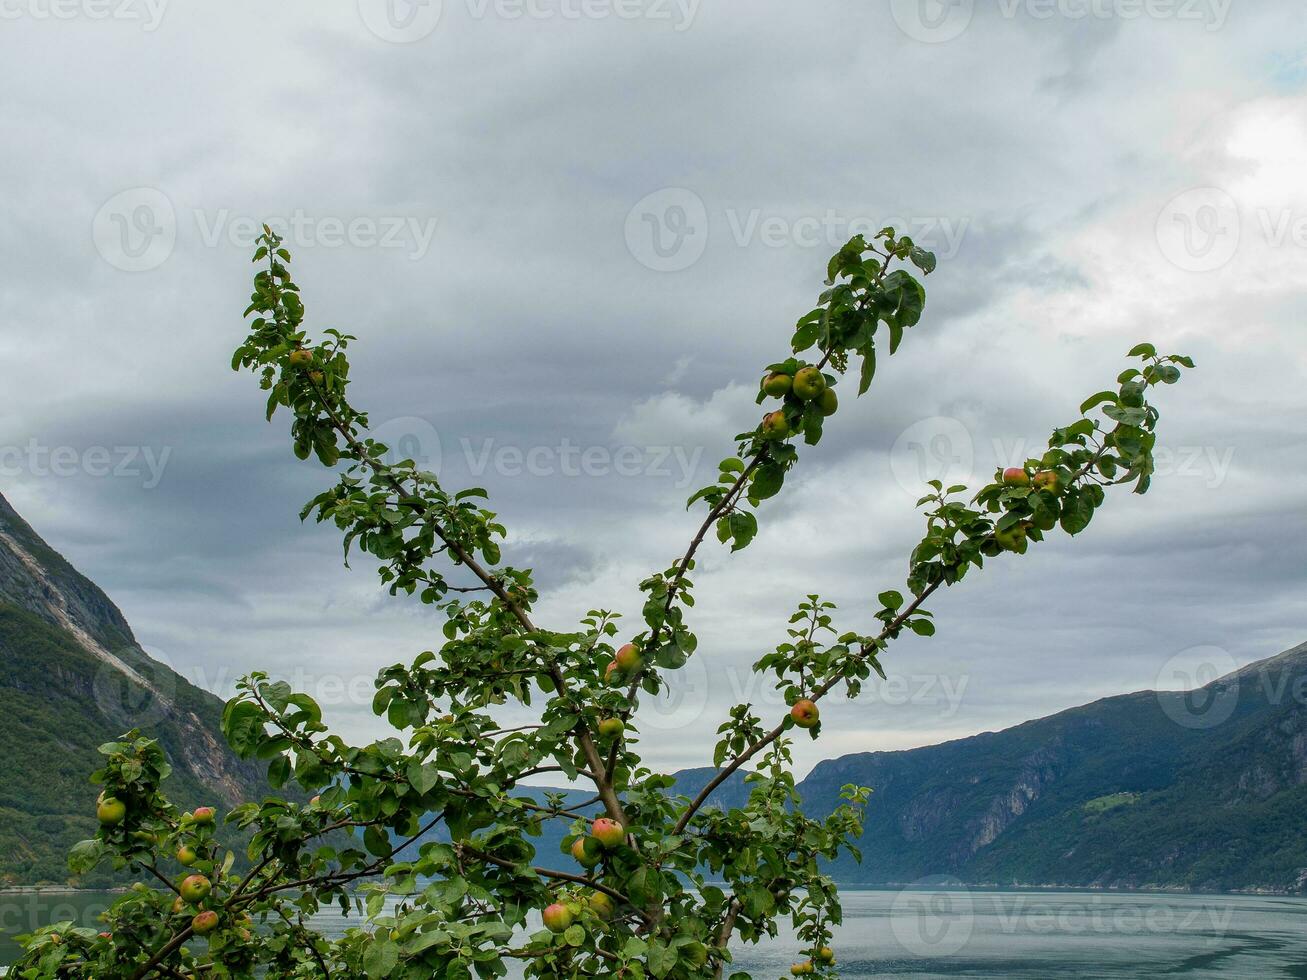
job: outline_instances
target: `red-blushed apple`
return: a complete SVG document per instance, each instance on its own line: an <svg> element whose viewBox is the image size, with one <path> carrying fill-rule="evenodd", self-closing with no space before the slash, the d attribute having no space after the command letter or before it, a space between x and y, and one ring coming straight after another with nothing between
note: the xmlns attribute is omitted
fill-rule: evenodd
<svg viewBox="0 0 1307 980"><path fill-rule="evenodd" d="M178 895L173 901L171 908L172 913L175 914L181 913L185 908L185 901Z"/></svg>
<svg viewBox="0 0 1307 980"><path fill-rule="evenodd" d="M213 807L206 806L202 806L196 808L193 814L193 819L196 824L203 825L212 825L215 821L215 811Z"/></svg>
<svg viewBox="0 0 1307 980"><path fill-rule="evenodd" d="M629 674L639 671L643 665L643 659L639 650L633 643L627 643L618 649L614 657L614 661L620 670Z"/></svg>
<svg viewBox="0 0 1307 980"><path fill-rule="evenodd" d="M792 387L793 394L803 401L810 401L818 397L827 386L826 382L819 369L810 366L801 369L795 374Z"/></svg>
<svg viewBox="0 0 1307 980"><path fill-rule="evenodd" d="M182 899L191 904L197 904L210 894L212 884L206 876L199 874L192 874L184 879L179 888L179 892Z"/></svg>
<svg viewBox="0 0 1307 980"><path fill-rule="evenodd" d="M543 923L548 930L557 934L565 931L574 923L574 916L572 911L565 903L553 903L544 909L542 915Z"/></svg>
<svg viewBox="0 0 1307 980"><path fill-rule="evenodd" d="M219 918L217 912L210 910L205 910L195 915L192 920L192 929L195 934L203 936L211 933L216 930L219 924Z"/></svg>
<svg viewBox="0 0 1307 980"><path fill-rule="evenodd" d="M598 734L605 739L609 739L617 737L624 731L625 727L624 723L619 717L606 717L599 720L597 727Z"/></svg>
<svg viewBox="0 0 1307 980"><path fill-rule="evenodd" d="M762 435L768 440L782 440L789 436L791 431L789 423L782 411L774 411L765 415L761 424Z"/></svg>
<svg viewBox="0 0 1307 980"><path fill-rule="evenodd" d="M602 858L602 846L599 841L592 837L586 836L577 839L571 846L571 853L575 860L584 867L588 869L592 868L599 864Z"/></svg>
<svg viewBox="0 0 1307 980"><path fill-rule="evenodd" d="M604 672L604 681L608 684L613 684L615 680L620 684L620 669L616 660L612 660L607 665Z"/></svg>
<svg viewBox="0 0 1307 980"><path fill-rule="evenodd" d="M592 912L600 918L606 920L612 918L616 910L615 905L611 897L607 893L595 891L589 898L588 903Z"/></svg>
<svg viewBox="0 0 1307 980"><path fill-rule="evenodd" d="M176 854L177 861L184 866L188 867L194 864L197 859L197 854L195 850L188 845L182 845L178 850Z"/></svg>
<svg viewBox="0 0 1307 980"><path fill-rule="evenodd" d="M783 397L791 391L793 380L791 376L782 372L773 372L765 377L762 383L762 389L767 395L775 397Z"/></svg>
<svg viewBox="0 0 1307 980"><path fill-rule="evenodd" d="M313 352L303 349L296 349L290 353L288 360L291 366L295 368L304 368L309 366L313 361Z"/></svg>
<svg viewBox="0 0 1307 980"><path fill-rule="evenodd" d="M313 807L317 807L321 802L321 795L314 795L309 801L309 805Z"/></svg>
<svg viewBox="0 0 1307 980"><path fill-rule="evenodd" d="M606 817L602 817L593 821L591 831L592 836L604 847L609 849L617 847L622 844L625 838L625 830L621 823Z"/></svg>
<svg viewBox="0 0 1307 980"><path fill-rule="evenodd" d="M815 401L818 409L822 415L828 417L834 414L838 408L838 397L835 391L831 388L827 387L818 395Z"/></svg>
<svg viewBox="0 0 1307 980"><path fill-rule="evenodd" d="M1002 482L1007 485L1014 486L1024 486L1030 484L1030 474L1022 467L1008 467L1002 471Z"/></svg>
<svg viewBox="0 0 1307 980"><path fill-rule="evenodd" d="M1041 490L1045 490L1055 495L1061 492L1061 480L1059 475L1056 471L1048 470L1043 470L1036 473L1033 479L1034 485Z"/></svg>
<svg viewBox="0 0 1307 980"><path fill-rule="evenodd" d="M104 797L97 805L96 815L99 822L102 826L115 826L122 823L126 816L126 805L120 800L114 797Z"/></svg>
<svg viewBox="0 0 1307 980"><path fill-rule="evenodd" d="M794 704L790 713L795 725L801 728L810 729L816 726L820 718L818 706L811 699L801 699Z"/></svg>

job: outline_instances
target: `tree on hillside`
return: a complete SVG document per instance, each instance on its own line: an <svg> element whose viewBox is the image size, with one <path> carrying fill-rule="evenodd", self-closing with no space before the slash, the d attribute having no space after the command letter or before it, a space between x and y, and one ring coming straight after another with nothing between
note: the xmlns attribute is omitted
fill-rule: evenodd
<svg viewBox="0 0 1307 980"><path fill-rule="evenodd" d="M504 530L481 488L450 489L370 436L367 416L348 400L350 335L331 329L314 342L281 240L266 228L257 252L250 332L232 364L258 373L270 417L287 408L295 454L333 470L337 482L307 504L302 516L337 525L346 547L373 555L389 590L437 607L444 615L444 645L379 673L373 707L396 734L358 747L329 732L313 699L260 672L243 680L223 716L224 733L239 755L264 760L273 786L297 786L304 803L270 797L218 815L205 808L182 814L165 796L168 762L155 742L135 731L102 748L100 831L70 856L75 872L106 863L150 876L114 904L101 933L60 923L29 936L15 977L124 977L464 978L501 976L514 960L532 977L716 978L731 975L731 944L765 941L789 917L806 952L792 973L837 976L833 936L842 916L837 891L821 867L860 836L867 787L845 786L842 805L822 822L804 816L791 771L791 740L821 735L820 703L834 691L856 698L896 637L935 632L926 601L991 560L1022 553L1054 532L1081 533L1113 487L1149 488L1158 411L1146 400L1151 387L1174 383L1192 362L1142 344L1129 353L1140 363L1082 404L1080 418L1053 432L1044 455L1003 471L977 491L934 483L923 490L925 533L910 555L905 588L880 592L874 621L837 627L835 607L812 594L802 598L777 646L753 666L782 692L790 711L776 719L740 703L723 718L711 761L717 774L691 798L640 761L637 708L700 651L690 625L696 558L710 535L737 552L755 539L759 516L836 414L846 385L861 396L922 315L925 293L915 274L930 274L936 259L891 229L849 241L832 259L817 307L798 319L789 355L764 369L757 398L767 411L689 504L700 516L685 549L639 584L645 598L636 629L603 608L563 631L535 622L533 573L503 563ZM593 789L587 806L530 793L522 780L549 772ZM555 820L566 826L572 871L541 867L534 841ZM332 904L361 912L355 926L336 939L311 930L307 917ZM748 802L730 809L709 804L712 791L743 768ZM534 724L506 728L495 712L506 703L533 709ZM247 835L241 863L215 836L223 821Z"/></svg>

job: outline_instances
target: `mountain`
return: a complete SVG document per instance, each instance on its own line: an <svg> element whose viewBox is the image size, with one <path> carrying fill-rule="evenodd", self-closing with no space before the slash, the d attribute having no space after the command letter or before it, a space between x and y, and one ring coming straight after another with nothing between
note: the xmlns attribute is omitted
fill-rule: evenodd
<svg viewBox="0 0 1307 980"><path fill-rule="evenodd" d="M49 546L0 495L0 751L7 764L0 772L0 885L70 882L65 858L70 845L95 833L94 803L98 791L87 778L101 764L97 746L136 726L159 740L175 770L169 781L170 796L180 805L229 804L262 796L267 787L258 768L237 760L223 742L219 725L223 702L152 659L141 649L121 612L105 594ZM76 882L85 885L104 884L106 876L94 875Z"/></svg>
<svg viewBox="0 0 1307 980"><path fill-rule="evenodd" d="M907 751L852 754L819 764L800 786L808 813L821 816L837 805L839 788L848 782L872 787L861 864L843 858L831 870L843 883L909 883L936 875L977 884L1303 892L1307 883L1307 648L1305 644L1217 680L1190 694L1148 691L1107 698L1002 731Z"/></svg>

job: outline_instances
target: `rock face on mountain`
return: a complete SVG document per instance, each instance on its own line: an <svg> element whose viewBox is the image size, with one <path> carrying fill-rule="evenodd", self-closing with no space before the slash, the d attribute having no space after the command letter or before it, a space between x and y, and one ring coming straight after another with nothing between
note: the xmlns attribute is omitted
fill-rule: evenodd
<svg viewBox="0 0 1307 980"><path fill-rule="evenodd" d="M800 787L809 814L828 813L846 782L873 787L861 865L844 859L831 870L845 883L909 883L938 875L975 883L1300 892L1307 880L1307 648L1306 644L1217 680L1192 694L1143 692L1108 698L1003 731L909 751L854 754L819 764Z"/></svg>
<svg viewBox="0 0 1307 980"><path fill-rule="evenodd" d="M0 748L8 763L0 775L0 884L30 884L69 881L65 858L69 845L93 834L95 789L87 778L100 765L97 746L136 726L161 741L175 770L169 788L178 803L210 802L228 804L259 796L266 786L258 769L235 759L220 735L221 701L150 658L137 643L123 615L105 594L59 555L0 496Z"/></svg>

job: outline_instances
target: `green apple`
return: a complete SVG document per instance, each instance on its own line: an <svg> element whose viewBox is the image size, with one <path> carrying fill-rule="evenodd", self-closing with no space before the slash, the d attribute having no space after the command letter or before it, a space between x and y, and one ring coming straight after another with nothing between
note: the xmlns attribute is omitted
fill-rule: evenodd
<svg viewBox="0 0 1307 980"><path fill-rule="evenodd" d="M1038 489L1045 490L1055 495L1060 493L1061 489L1061 479L1056 471L1048 470L1041 470L1034 475L1033 482Z"/></svg>
<svg viewBox="0 0 1307 980"><path fill-rule="evenodd" d="M704 943L695 941L680 947L680 954L692 966L697 969L705 965L708 957L708 950Z"/></svg>
<svg viewBox="0 0 1307 980"><path fill-rule="evenodd" d="M774 411L764 416L761 425L762 436L770 440L782 440L789 436L791 431L789 423L782 411Z"/></svg>
<svg viewBox="0 0 1307 980"><path fill-rule="evenodd" d="M827 387L816 397L816 405L821 414L828 417L832 415L837 411L838 405L838 398L836 392L831 388Z"/></svg>
<svg viewBox="0 0 1307 980"><path fill-rule="evenodd" d="M606 817L602 817L593 821L591 829L592 836L604 847L609 849L617 847L622 844L625 839L625 830L621 823Z"/></svg>
<svg viewBox="0 0 1307 980"><path fill-rule="evenodd" d="M831 964L835 962L835 953L829 946L822 946L817 953L817 959L826 964Z"/></svg>
<svg viewBox="0 0 1307 980"><path fill-rule="evenodd" d="M810 401L818 397L827 387L825 379L819 369L810 366L800 369L794 376L792 387L793 394L803 401Z"/></svg>
<svg viewBox="0 0 1307 980"><path fill-rule="evenodd" d="M762 383L762 389L767 395L775 397L783 397L791 391L793 379L790 375L780 372L773 372L765 377Z"/></svg>
<svg viewBox="0 0 1307 980"><path fill-rule="evenodd" d="M213 932L219 926L219 918L217 912L210 910L205 910L194 916L192 920L192 929L195 934L203 936Z"/></svg>
<svg viewBox="0 0 1307 980"><path fill-rule="evenodd" d="M99 823L103 826L115 826L122 823L126 816L126 805L120 800L114 797L105 797L98 802L96 813Z"/></svg>
<svg viewBox="0 0 1307 980"><path fill-rule="evenodd" d="M575 860L584 867L588 869L592 868L599 864L602 858L602 852L603 848L600 842L592 837L586 836L577 839L571 846L571 853Z"/></svg>
<svg viewBox="0 0 1307 980"><path fill-rule="evenodd" d="M1022 552L1026 549L1027 535L1027 529L1023 524L1017 523L1008 528L994 532L994 540L1005 550L1016 552Z"/></svg>
<svg viewBox="0 0 1307 980"><path fill-rule="evenodd" d="M590 897L588 903L591 911L601 919L610 919L615 914L616 908L612 899L607 893L595 891Z"/></svg>
<svg viewBox="0 0 1307 980"><path fill-rule="evenodd" d="M197 853L193 848L188 845L182 845L178 850L176 854L177 861L184 866L190 866L194 864L197 859Z"/></svg>
<svg viewBox="0 0 1307 980"><path fill-rule="evenodd" d="M210 894L212 884L206 876L199 874L192 874L184 879L180 885L179 892L182 899L191 904L197 904Z"/></svg>
<svg viewBox="0 0 1307 980"><path fill-rule="evenodd" d="M624 723L620 718L614 717L606 717L599 720L597 727L598 734L605 739L611 739L621 735L625 727Z"/></svg>
<svg viewBox="0 0 1307 980"><path fill-rule="evenodd" d="M542 917L545 927L554 933L561 933L567 930L574 922L574 915L570 908L564 903L553 903L543 910Z"/></svg>
<svg viewBox="0 0 1307 980"><path fill-rule="evenodd" d="M309 366L313 361L313 352L303 349L296 349L290 353L289 358L290 365L295 368L304 368Z"/></svg>
<svg viewBox="0 0 1307 980"><path fill-rule="evenodd" d="M793 964L790 969L791 974L797 976L811 974L815 972L815 965L810 961Z"/></svg>
<svg viewBox="0 0 1307 980"><path fill-rule="evenodd" d="M819 718L819 710L816 704L810 699L801 699L793 705L790 714L796 726L806 729L810 729L817 725Z"/></svg>

